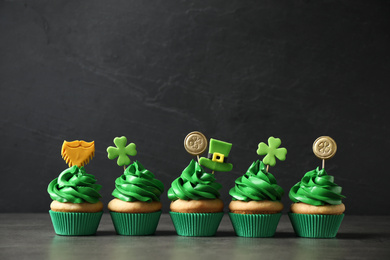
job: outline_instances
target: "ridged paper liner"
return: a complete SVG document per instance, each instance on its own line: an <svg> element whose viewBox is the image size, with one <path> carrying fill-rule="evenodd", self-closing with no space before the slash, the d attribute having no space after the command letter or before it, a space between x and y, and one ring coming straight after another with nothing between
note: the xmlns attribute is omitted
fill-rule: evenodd
<svg viewBox="0 0 390 260"><path fill-rule="evenodd" d="M110 211L110 214L117 234L122 235L134 236L149 235L154 234L156 230L161 214L161 211L154 212L150 213L122 213Z"/></svg>
<svg viewBox="0 0 390 260"><path fill-rule="evenodd" d="M171 211L170 215L175 228L178 235L183 236L214 236L218 228L224 214L223 212L213 213L180 213Z"/></svg>
<svg viewBox="0 0 390 260"><path fill-rule="evenodd" d="M103 211L94 213L86 213L64 212L58 212L50 210L49 213L51 217L54 229L57 234L60 235L78 236L83 235L94 235L98 228Z"/></svg>
<svg viewBox="0 0 390 260"><path fill-rule="evenodd" d="M318 215L304 214L288 213L291 222L295 232L297 236L303 237L314 238L334 238L337 234L339 228L344 217L344 214L338 215Z"/></svg>
<svg viewBox="0 0 390 260"><path fill-rule="evenodd" d="M237 236L246 237L270 237L274 236L276 229L282 214L281 213L271 214L243 214L229 213L229 216Z"/></svg>

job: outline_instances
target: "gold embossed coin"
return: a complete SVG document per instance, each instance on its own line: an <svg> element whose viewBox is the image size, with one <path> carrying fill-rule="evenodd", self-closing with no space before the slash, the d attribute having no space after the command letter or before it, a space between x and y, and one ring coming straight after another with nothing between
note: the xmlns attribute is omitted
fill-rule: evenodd
<svg viewBox="0 0 390 260"><path fill-rule="evenodd" d="M195 131L190 133L185 137L184 142L184 146L187 152L191 154L192 155L199 155L203 153L206 149L208 144L207 139L203 134L197 131Z"/></svg>
<svg viewBox="0 0 390 260"><path fill-rule="evenodd" d="M313 151L315 155L319 158L324 160L332 158L335 154L337 150L337 146L336 143L331 137L327 136L321 136L314 141L313 146Z"/></svg>

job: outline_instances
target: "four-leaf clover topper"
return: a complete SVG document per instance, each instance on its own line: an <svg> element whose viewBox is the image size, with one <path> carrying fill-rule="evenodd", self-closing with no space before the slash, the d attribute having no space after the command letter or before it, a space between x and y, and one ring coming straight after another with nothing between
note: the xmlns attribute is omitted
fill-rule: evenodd
<svg viewBox="0 0 390 260"><path fill-rule="evenodd" d="M112 160L118 157L117 162L118 166L124 166L125 169L127 165L130 165L131 161L129 157L127 156L135 156L137 153L136 149L136 145L134 143L130 143L130 144L126 146L127 140L128 139L124 136L120 137L116 137L113 142L116 146L117 147L110 146L107 148L108 158Z"/></svg>
<svg viewBox="0 0 390 260"><path fill-rule="evenodd" d="M268 141L268 145L263 142L259 143L258 145L257 154L260 155L266 155L263 159L263 163L268 166L267 167L267 173L268 171L269 166L275 166L276 162L276 161L275 157L281 161L283 161L286 159L287 149L285 148L277 148L281 145L281 141L279 138L269 137Z"/></svg>

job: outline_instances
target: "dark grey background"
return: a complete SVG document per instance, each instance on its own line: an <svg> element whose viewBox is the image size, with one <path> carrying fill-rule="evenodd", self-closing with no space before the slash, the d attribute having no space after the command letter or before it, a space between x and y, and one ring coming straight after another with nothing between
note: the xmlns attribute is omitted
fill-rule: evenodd
<svg viewBox="0 0 390 260"><path fill-rule="evenodd" d="M105 205L111 198L115 180L124 170L106 157L106 148L111 145L114 137L124 135L139 148L135 158L164 182L166 189L162 197L164 212L168 212L169 204L166 193L171 183L189 163L191 156L183 149L183 139L190 131L199 130L207 136L234 143L229 158L235 167L231 173L215 173L222 186L221 196L227 204L230 200L228 193L236 178L242 175L253 161L261 157L256 154L257 144L271 136L279 137L288 151L287 160L270 169L286 192L283 201L288 209L288 191L306 172L320 165L321 161L312 154L312 143L320 135L331 135L339 145L337 155L326 163L326 169L343 189L348 214L389 214L389 151L388 90L390 83L390 5L388 1L194 1L128 1L75 1L58 1L0 1L0 92L1 166L0 212L47 212L51 200L46 191L48 183L67 167L59 154L63 140L96 140L96 156L86 167L87 172L94 174L103 186L101 192Z"/></svg>

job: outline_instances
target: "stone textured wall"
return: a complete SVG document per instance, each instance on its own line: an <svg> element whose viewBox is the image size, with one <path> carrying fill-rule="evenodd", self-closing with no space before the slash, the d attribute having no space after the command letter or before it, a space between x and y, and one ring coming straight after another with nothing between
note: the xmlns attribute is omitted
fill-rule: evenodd
<svg viewBox="0 0 390 260"><path fill-rule="evenodd" d="M236 178L242 175L254 160L261 158L256 154L257 144L271 136L282 138L282 147L288 148L287 160L270 169L286 192L283 201L288 209L288 191L305 173L322 164L312 153L312 143L320 135L331 135L338 143L338 153L325 164L328 173L335 176L335 182L343 187L348 214L390 214L387 188L390 179L386 162L389 158L388 89L390 85L390 44L389 1L371 1L200 1L68 0L0 1L0 127L1 131L0 168L2 187L0 191L0 212L43 212L49 209L50 199L46 191L47 184L67 167L59 154L63 140L96 140L96 156L86 168L102 185L103 203L110 201L115 179L124 172L115 162L107 159L106 149L115 137L125 135L128 140L137 144L138 154L135 158L164 182L167 191L171 183L188 164L192 157L184 150L183 141L186 134L197 129L207 136L234 143L228 160L235 165L231 173L216 173L217 180L223 185L222 198L227 204L230 200L228 193ZM164 212L168 212L169 202L163 193Z"/></svg>

